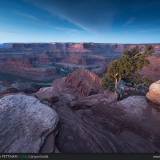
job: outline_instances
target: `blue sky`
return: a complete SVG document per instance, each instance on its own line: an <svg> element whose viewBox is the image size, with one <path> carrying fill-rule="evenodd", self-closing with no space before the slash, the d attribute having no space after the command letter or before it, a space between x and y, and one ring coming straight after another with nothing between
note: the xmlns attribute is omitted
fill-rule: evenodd
<svg viewBox="0 0 160 160"><path fill-rule="evenodd" d="M0 43L7 42L95 42L118 43L156 43L160 42L160 0L155 0L150 1L148 0L133 0L135 1L127 0L0 0Z"/></svg>

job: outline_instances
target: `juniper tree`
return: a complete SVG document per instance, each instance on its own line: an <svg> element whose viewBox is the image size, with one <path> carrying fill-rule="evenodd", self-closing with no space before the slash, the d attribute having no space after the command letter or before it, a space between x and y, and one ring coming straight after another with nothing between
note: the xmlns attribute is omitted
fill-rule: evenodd
<svg viewBox="0 0 160 160"><path fill-rule="evenodd" d="M127 79L127 78L132 76L137 73L145 66L149 64L149 62L147 59L147 57L153 53L154 51L152 46L146 46L143 50L139 47L137 47L130 49L125 50L123 55L120 59L116 60L113 61L108 68L107 73L104 77L103 80L104 86L108 86L110 85L106 83L109 82L113 84L114 82L114 86L115 90L117 90L118 84L122 79Z"/></svg>

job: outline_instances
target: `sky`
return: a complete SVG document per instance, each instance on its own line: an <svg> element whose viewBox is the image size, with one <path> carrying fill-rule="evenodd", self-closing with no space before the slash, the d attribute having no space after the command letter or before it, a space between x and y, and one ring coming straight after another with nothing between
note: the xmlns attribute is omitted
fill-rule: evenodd
<svg viewBox="0 0 160 160"><path fill-rule="evenodd" d="M81 42L114 43L160 43L160 1L158 0L111 0L0 0L0 43L11 42Z"/></svg>

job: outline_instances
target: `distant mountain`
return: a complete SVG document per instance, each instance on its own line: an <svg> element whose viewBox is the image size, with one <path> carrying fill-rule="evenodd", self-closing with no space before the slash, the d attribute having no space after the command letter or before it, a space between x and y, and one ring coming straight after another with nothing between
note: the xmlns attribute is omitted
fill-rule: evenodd
<svg viewBox="0 0 160 160"><path fill-rule="evenodd" d="M1 45L0 43L0 48L6 48L4 49L8 48L12 48L12 44L6 43L2 43Z"/></svg>

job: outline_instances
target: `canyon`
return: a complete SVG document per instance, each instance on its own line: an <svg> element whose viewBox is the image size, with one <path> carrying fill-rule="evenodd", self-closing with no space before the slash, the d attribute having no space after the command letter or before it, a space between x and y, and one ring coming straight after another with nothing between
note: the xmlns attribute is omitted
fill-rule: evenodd
<svg viewBox="0 0 160 160"><path fill-rule="evenodd" d="M121 53L120 49L114 48L114 46L106 44L91 44L93 43L86 44L81 43L77 44L71 43L49 43L47 44L4 44L4 47L1 46L0 51L0 67L4 69L0 71L2 72L16 75L33 80L39 81L43 81L52 80L58 76L62 76L72 71L77 68L84 68L99 72L100 74L105 68L106 62L108 62L115 58L119 57Z"/></svg>
<svg viewBox="0 0 160 160"><path fill-rule="evenodd" d="M124 49L135 47L135 45L82 43L59 43L37 44L21 44L12 43L0 45L0 120L1 124L0 131L0 152L7 153L159 153L160 149L159 140L160 140L159 133L160 129L159 124L160 120L159 91L160 85L159 81L152 84L149 89L144 94L136 93L127 96L120 100L118 93L107 90L102 85L102 77L105 72L112 61L122 57ZM160 64L160 45L153 45L155 51L154 54L148 57L150 64L142 69L141 74L155 81L160 79L160 74L159 70ZM143 49L146 45L138 45Z"/></svg>
<svg viewBox="0 0 160 160"><path fill-rule="evenodd" d="M2 94L7 93L11 91L25 91L21 88L25 88L23 84L25 82L26 86L30 86L28 91L31 91L34 87L34 91L42 87L47 85L49 86L52 82L54 80L65 76L77 69L86 69L95 73L101 77L106 71L108 66L113 60L117 59L123 55L123 51L128 48L132 48L138 45L134 44L118 44L96 43L5 43L0 45L0 94L2 91ZM150 77L155 81L160 79L160 72L158 72L160 67L160 44L151 44L154 48L155 52L153 56L149 57L150 65L144 68L141 73L145 76ZM149 44L139 44L138 46L142 48Z"/></svg>

